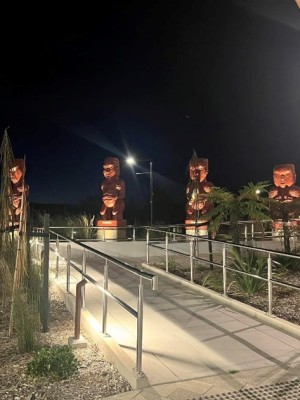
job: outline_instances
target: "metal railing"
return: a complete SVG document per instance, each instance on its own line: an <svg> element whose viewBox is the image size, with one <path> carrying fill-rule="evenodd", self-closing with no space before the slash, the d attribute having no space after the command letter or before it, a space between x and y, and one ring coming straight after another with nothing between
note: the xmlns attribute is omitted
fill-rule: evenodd
<svg viewBox="0 0 300 400"><path fill-rule="evenodd" d="M145 229L145 238L147 243L146 260L149 265L150 257L150 249L155 248L165 253L165 270L169 273L169 258L170 254L186 257L189 261L190 267L190 281L194 283L194 277L195 265L200 262L213 268L214 267L222 269L223 288L222 295L228 297L227 289L228 273L232 272L257 279L266 282L268 289L268 314L273 315L272 309L273 305L273 285L283 286L291 289L300 290L297 286L274 279L274 257L279 256L292 258L300 260L299 256L285 253L280 251L250 246L246 244L249 242L253 243L259 238L264 238L272 242L272 236L266 235L261 236L261 232L255 230L255 221L240 221L239 224L244 226L242 239L245 244L238 245L220 240L215 240L202 237L178 233L184 229L185 225L183 224L159 226L152 227L148 226L139 227L129 226L133 233L138 229ZM256 275L235 269L230 266L231 260L228 258L231 252L229 248L236 248L245 249L262 253L266 255L267 261L267 273L265 277ZM208 260L200 257L195 250L200 243L204 243L207 247L207 252L212 256ZM176 250L171 243L188 243L188 249L184 252ZM214 260L216 251L211 250L212 246L219 246L218 251L221 256L221 261L217 262ZM65 238L61 235L61 240L72 241L72 239ZM69 228L71 227L56 227L60 229ZM292 240L297 241L296 234ZM264 221L269 225L272 221ZM80 227L73 227L74 230ZM95 252L96 250L91 249L89 250ZM276 236L276 240L281 238ZM268 233L265 229L264 234Z"/></svg>
<svg viewBox="0 0 300 400"><path fill-rule="evenodd" d="M108 297L114 300L128 312L136 318L137 322L136 335L137 339L136 346L136 370L138 374L142 374L142 361L143 325L143 281L147 280L151 282L152 290L157 290L158 284L158 277L152 274L144 272L128 264L77 241L68 237L62 235L54 231L51 226L50 233L56 236L55 244L56 264L55 276L58 277L59 273L59 262L61 258L65 259L67 264L66 273L66 291L70 293L70 286L71 268L75 270L81 274L81 278L91 283L103 293L102 312L102 333L107 334ZM123 269L139 278L137 306L136 310L129 305L113 293L108 290L109 276L109 264L113 264ZM88 252L104 260L103 283L102 285L91 276L86 273L86 262ZM82 262L80 267L71 261L72 248L72 244L78 247L82 250ZM60 254L60 241L67 243L67 254L66 259ZM85 307L85 286L82 289L82 307Z"/></svg>
<svg viewBox="0 0 300 400"><path fill-rule="evenodd" d="M108 231L116 229L120 232L124 232L124 240L131 241L146 240L146 231L149 225L141 226L127 225L115 228L92 226L51 226L51 228L56 230L61 231L61 235L70 236L70 238L82 241L100 241L115 240L110 238L109 239ZM175 234L179 232L184 232L186 225L184 224L177 224L173 225L156 225L156 228L163 230L171 231Z"/></svg>
<svg viewBox="0 0 300 400"><path fill-rule="evenodd" d="M164 224L148 226L150 225L140 226L128 225L115 228L92 226L52 226L51 228L60 231L62 235L75 239L83 241L103 241L120 240L117 236L115 239L111 238L108 232L115 229L122 233L121 240L133 241L146 240L146 232L147 228L155 227L158 230L172 232L174 235L185 234L187 225L183 223L183 224L162 225ZM283 232L274 232L272 229L272 220L263 220L259 222L252 220L248 220L246 221L239 221L238 223L240 230L240 240L246 243L255 241L260 238L271 239L274 237L279 238L283 238ZM298 228L291 232L290 237L295 241L299 235L300 231L300 219L293 219L299 221ZM228 233L229 227L229 222L222 222L220 232L224 231ZM202 224L206 225L206 223L199 221L198 227Z"/></svg>
<svg viewBox="0 0 300 400"><path fill-rule="evenodd" d="M273 305L273 285L277 285L300 291L300 287L292 284L278 281L274 278L273 263L274 256L281 256L296 259L300 261L300 256L289 254L279 251L250 246L241 244L234 244L219 240L210 239L193 235L175 234L181 238L181 242L186 241L186 251L178 250L170 247L170 238L174 239L174 233L170 232L161 231L150 226L147 230L147 243L146 262L150 265L150 248L158 249L165 253L165 272L169 272L169 255L172 254L183 257L189 260L190 268L190 282L194 282L194 272L195 264L200 262L211 267L222 268L223 286L222 296L227 297L227 285L228 271L233 273L251 277L266 282L268 290L268 314L273 315L272 309ZM267 261L267 277L260 276L231 267L228 261L228 257L231 253L229 248L237 248L257 252L266 255ZM215 257L218 252L221 258L221 262L216 262L211 259L206 259L198 256L195 250L197 245L202 244L206 245L211 244L218 250L213 252ZM165 233L165 240L160 242L155 240L150 240L151 232L161 233Z"/></svg>

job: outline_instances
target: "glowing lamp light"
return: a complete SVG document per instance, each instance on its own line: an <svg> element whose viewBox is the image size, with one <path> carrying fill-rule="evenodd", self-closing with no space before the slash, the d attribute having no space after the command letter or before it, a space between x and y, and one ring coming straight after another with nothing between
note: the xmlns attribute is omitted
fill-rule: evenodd
<svg viewBox="0 0 300 400"><path fill-rule="evenodd" d="M136 164L136 160L131 156L128 156L126 160L127 164L131 165L135 165Z"/></svg>
<svg viewBox="0 0 300 400"><path fill-rule="evenodd" d="M149 172L136 172L136 175L140 175L149 174L150 182L150 223L152 226L153 222L153 177L152 164L152 160L146 159L148 160L136 160L138 161L142 162L143 161L149 161ZM136 161L133 156L128 156L126 160L127 164L131 165L132 166L136 164Z"/></svg>

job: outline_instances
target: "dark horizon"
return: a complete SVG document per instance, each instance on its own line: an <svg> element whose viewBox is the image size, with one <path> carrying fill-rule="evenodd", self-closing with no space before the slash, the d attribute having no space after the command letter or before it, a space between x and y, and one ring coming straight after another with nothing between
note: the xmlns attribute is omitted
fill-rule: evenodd
<svg viewBox="0 0 300 400"><path fill-rule="evenodd" d="M294 0L227 0L186 1L174 1L172 5L165 1L157 2L118 1L102 6L101 16L92 15L92 10L75 10L72 20L53 11L49 23L43 15L33 19L29 11L15 20L13 37L7 20L2 26L1 46L5 59L0 68L1 110L0 120L3 132L8 125L15 158L27 157L26 181L30 186L29 201L35 203L79 203L91 196L99 196L99 209L101 198L102 163L105 157L115 155L121 160L121 176L127 184L128 201L135 199L147 199L147 184L140 176L137 181L123 161L129 153L140 159L153 159L154 187L181 201L188 179L186 169L194 148L199 157L209 158L209 179L215 186L224 187L235 192L251 181L272 181L273 167L278 164L293 163L300 175L300 161L298 156L300 120L299 112L300 96L300 12Z"/></svg>

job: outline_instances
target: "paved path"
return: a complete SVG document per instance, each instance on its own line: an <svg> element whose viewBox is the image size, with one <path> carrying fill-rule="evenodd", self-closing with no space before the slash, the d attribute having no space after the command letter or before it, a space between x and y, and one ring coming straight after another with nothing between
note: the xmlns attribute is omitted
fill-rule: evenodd
<svg viewBox="0 0 300 400"><path fill-rule="evenodd" d="M149 380L150 388L137 390L111 397L111 399L134 400L146 399L150 400L161 399L184 400L239 390L251 387L293 380L300 377L300 340L219 304L204 296L197 291L160 276L159 281L159 289L155 291L151 290L150 285L145 282L144 293L144 311L143 370ZM134 363L136 356L136 320L113 301L109 301L108 332ZM111 265L109 271L110 283L108 289L136 310L137 292L138 279L127 272ZM101 293L94 287L86 285L86 306L96 319L101 321ZM88 256L86 272L102 283L103 264L93 256ZM133 246L128 256L140 258L139 250ZM72 260L80 262L80 255L73 250ZM73 288L76 280L74 273Z"/></svg>

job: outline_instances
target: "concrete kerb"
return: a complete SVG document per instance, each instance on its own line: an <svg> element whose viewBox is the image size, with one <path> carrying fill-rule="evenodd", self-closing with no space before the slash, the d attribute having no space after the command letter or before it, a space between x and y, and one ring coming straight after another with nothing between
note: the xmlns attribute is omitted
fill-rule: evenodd
<svg viewBox="0 0 300 400"><path fill-rule="evenodd" d="M87 309L83 309L81 312L81 324L92 338L99 346L106 360L115 366L119 372L129 383L133 389L142 389L150 386L146 375L137 373L135 365L128 355L124 351L115 341L113 338L107 335L103 335L100 331L99 323ZM60 285L56 284L55 285L58 294L74 318L75 316L75 303L76 299L74 295L65 291Z"/></svg>
<svg viewBox="0 0 300 400"><path fill-rule="evenodd" d="M157 275L160 275L173 281L193 289L223 305L228 307L234 310L245 314L256 319L261 322L269 325L295 337L295 338L300 339L300 326L295 325L288 321L286 321L275 316L267 314L268 313L262 311L243 303L237 301L233 299L222 296L207 288L202 287L197 284L185 280L181 278L145 263L142 263L142 267L148 270L148 271ZM158 285L159 287L159 280Z"/></svg>

